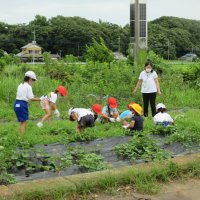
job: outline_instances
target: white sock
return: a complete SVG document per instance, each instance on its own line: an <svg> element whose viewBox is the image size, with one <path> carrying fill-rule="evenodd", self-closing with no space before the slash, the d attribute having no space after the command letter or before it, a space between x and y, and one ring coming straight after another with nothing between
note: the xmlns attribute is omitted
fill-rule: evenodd
<svg viewBox="0 0 200 200"><path fill-rule="evenodd" d="M43 123L42 122L38 122L37 125L40 129L43 125Z"/></svg>

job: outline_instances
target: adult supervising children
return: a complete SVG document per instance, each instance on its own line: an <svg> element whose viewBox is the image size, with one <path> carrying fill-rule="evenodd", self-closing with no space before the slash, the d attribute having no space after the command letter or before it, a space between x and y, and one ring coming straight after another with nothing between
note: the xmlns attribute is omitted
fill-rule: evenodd
<svg viewBox="0 0 200 200"><path fill-rule="evenodd" d="M137 91L140 87L142 84L141 91L143 99L144 112L144 116L147 117L148 115L148 110L149 102L150 102L152 114L152 116L155 116L156 112L156 105L155 107L156 99L156 93L158 93L158 95L161 95L161 93L158 78L157 74L153 69L153 64L149 61L145 63L145 68L140 74L139 79L135 88L133 92L134 95L136 95Z"/></svg>
<svg viewBox="0 0 200 200"><path fill-rule="evenodd" d="M22 83L18 86L17 91L16 100L14 104L14 110L16 114L18 120L20 124L19 127L19 132L21 136L24 134L26 127L26 122L28 119L29 118L28 105L29 100L34 101L40 101L40 98L34 98L34 96L32 90L32 85L37 79L35 73L32 71L27 71L25 74L24 78L24 82Z"/></svg>

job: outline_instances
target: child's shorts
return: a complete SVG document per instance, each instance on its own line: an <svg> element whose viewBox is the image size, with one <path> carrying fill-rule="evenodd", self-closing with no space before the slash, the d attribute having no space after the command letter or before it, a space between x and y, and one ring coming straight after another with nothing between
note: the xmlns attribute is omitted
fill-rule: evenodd
<svg viewBox="0 0 200 200"><path fill-rule="evenodd" d="M49 101L46 99L40 101L40 106L41 104L42 109L46 110L50 110L50 108Z"/></svg>
<svg viewBox="0 0 200 200"><path fill-rule="evenodd" d="M28 120L28 102L20 100L16 100L14 106L14 110L16 114L17 118L19 122L24 122Z"/></svg>

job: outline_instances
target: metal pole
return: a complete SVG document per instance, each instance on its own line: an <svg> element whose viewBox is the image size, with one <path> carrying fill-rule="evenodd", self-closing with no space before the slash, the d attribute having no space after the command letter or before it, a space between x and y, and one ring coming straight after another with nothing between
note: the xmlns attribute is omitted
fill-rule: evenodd
<svg viewBox="0 0 200 200"><path fill-rule="evenodd" d="M120 54L121 49L120 45L122 44L120 44L121 40L120 35L118 39L119 40L119 44L118 51Z"/></svg>
<svg viewBox="0 0 200 200"><path fill-rule="evenodd" d="M168 39L168 61L169 59L169 54L170 54L169 50L169 46L170 44Z"/></svg>
<svg viewBox="0 0 200 200"><path fill-rule="evenodd" d="M35 46L36 42L35 30L32 32L34 37L33 43ZM33 63L34 65L35 57L35 48L33 51Z"/></svg>
<svg viewBox="0 0 200 200"><path fill-rule="evenodd" d="M79 45L79 41L78 44L78 59L79 57L79 47L80 49Z"/></svg>
<svg viewBox="0 0 200 200"><path fill-rule="evenodd" d="M139 61L139 56L138 58L139 54L138 56L139 52L139 0L135 0L135 41L134 56L134 60L136 65L138 65Z"/></svg>

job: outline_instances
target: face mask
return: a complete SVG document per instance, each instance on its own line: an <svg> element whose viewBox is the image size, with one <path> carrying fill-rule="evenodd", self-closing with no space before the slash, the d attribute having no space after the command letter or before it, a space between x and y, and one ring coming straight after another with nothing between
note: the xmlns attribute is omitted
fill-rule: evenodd
<svg viewBox="0 0 200 200"><path fill-rule="evenodd" d="M144 71L148 72L146 73L150 73L152 69L148 68Z"/></svg>

